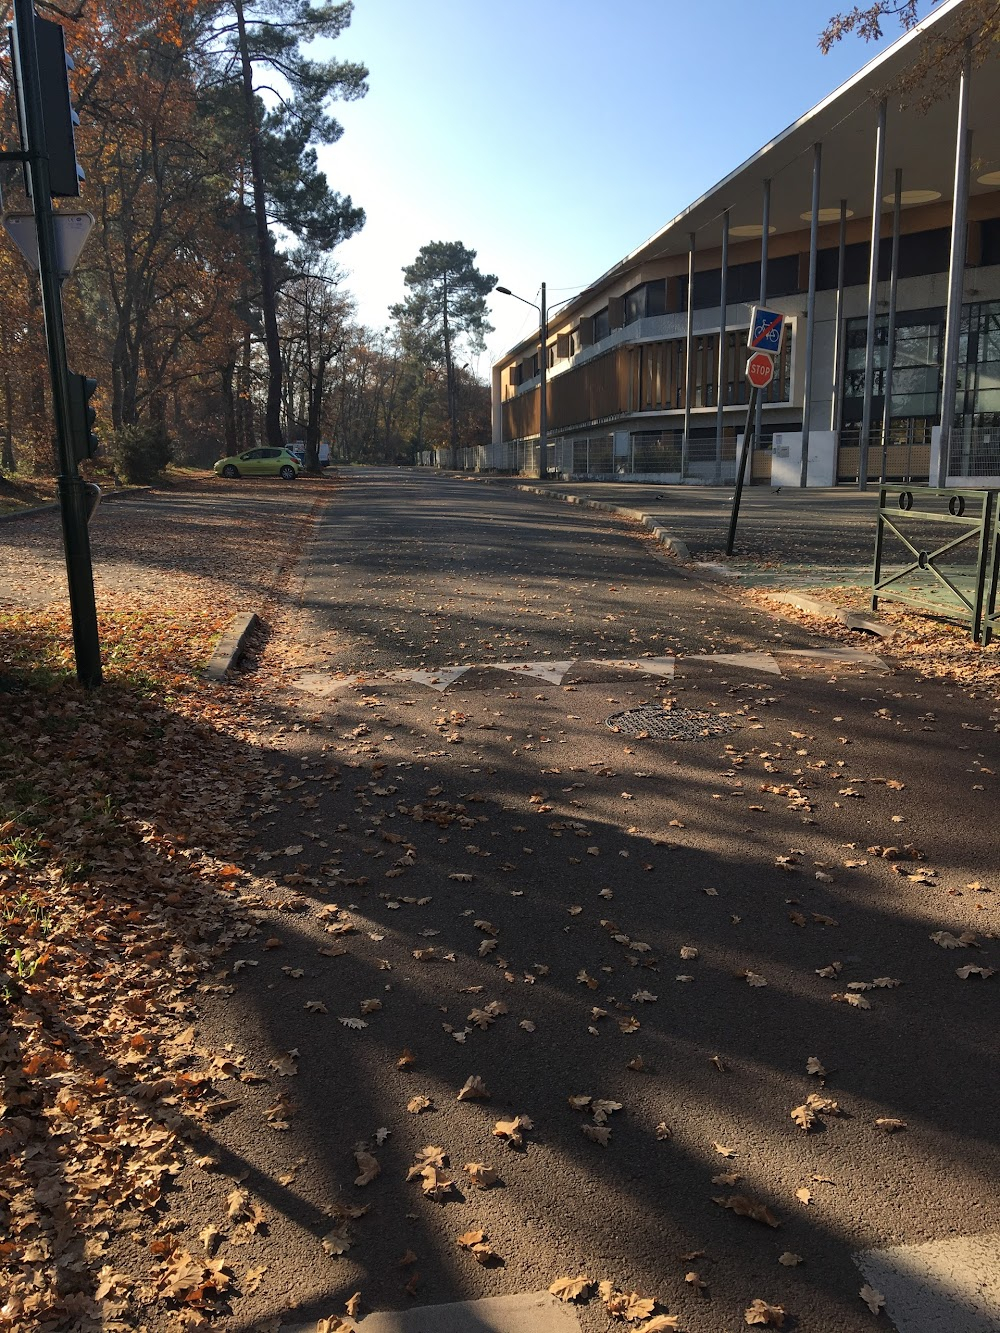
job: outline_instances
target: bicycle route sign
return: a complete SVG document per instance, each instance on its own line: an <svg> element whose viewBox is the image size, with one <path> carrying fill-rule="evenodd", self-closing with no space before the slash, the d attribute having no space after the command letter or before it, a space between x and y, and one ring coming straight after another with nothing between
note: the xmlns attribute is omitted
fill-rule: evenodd
<svg viewBox="0 0 1000 1333"><path fill-rule="evenodd" d="M765 352L772 356L777 355L781 348L785 317L784 313L759 306L753 306L751 313L751 324L748 345L752 350Z"/></svg>

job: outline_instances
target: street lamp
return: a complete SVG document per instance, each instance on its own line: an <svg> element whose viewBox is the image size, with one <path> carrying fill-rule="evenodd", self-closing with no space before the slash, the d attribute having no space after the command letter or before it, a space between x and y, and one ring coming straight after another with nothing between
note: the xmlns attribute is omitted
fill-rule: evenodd
<svg viewBox="0 0 1000 1333"><path fill-rule="evenodd" d="M509 296L531 306L539 312L540 360L540 435L538 476L541 481L547 478L547 447L548 443L547 418L547 320L546 285L543 281L541 285L541 301L540 305L519 296L506 287L498 286L495 289L498 293Z"/></svg>

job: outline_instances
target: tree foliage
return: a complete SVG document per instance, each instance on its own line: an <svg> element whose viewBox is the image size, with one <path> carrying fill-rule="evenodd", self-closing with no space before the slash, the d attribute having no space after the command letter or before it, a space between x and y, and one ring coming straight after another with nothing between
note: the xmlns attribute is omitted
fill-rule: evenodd
<svg viewBox="0 0 1000 1333"><path fill-rule="evenodd" d="M105 442L103 466L132 477L154 475L166 459L203 464L266 439L301 440L314 467L324 440L338 459L394 460L435 444L484 442L489 429L489 391L460 360L447 375L433 317L376 331L363 328L331 251L364 222L364 213L321 171L316 149L339 140L342 128L330 111L336 101L364 95L364 66L329 58L330 44L351 21L350 3L310 5L306 0L98 0L58 11L74 61L73 98L80 115L76 147L87 176L82 199L64 206L90 209L97 225L63 294L70 366L98 379L98 423ZM54 467L47 362L36 278L5 237L0 240L0 472L51 473ZM471 351L487 328L483 301L456 279L450 300L451 341ZM7 52L0 49L0 147L18 146ZM0 167L6 208L26 210L18 167Z"/></svg>
<svg viewBox="0 0 1000 1333"><path fill-rule="evenodd" d="M392 309L413 357L429 369L436 364L444 369L449 421L449 440L453 449L459 442L456 352L464 346L470 353L482 352L485 345L485 335L493 330L487 319L486 297L496 285L496 275L481 273L475 265L477 252L468 248L460 241L446 242L435 241L423 246L412 264L404 268L404 282L409 291L407 298Z"/></svg>

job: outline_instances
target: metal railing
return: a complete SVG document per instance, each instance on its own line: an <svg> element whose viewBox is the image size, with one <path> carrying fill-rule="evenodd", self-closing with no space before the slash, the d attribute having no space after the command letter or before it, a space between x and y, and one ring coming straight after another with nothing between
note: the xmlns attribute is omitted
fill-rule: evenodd
<svg viewBox="0 0 1000 1333"><path fill-rule="evenodd" d="M952 429L949 442L949 475L964 477L1000 477L1000 427L989 427L962 425Z"/></svg>
<svg viewBox="0 0 1000 1333"><path fill-rule="evenodd" d="M880 600L898 601L966 622L975 638L979 638L983 622L988 560L992 535L994 571L998 560L995 510L996 492L989 490L921 488L882 485L880 492L872 584L871 609L876 610ZM986 613L990 621L994 619L995 586Z"/></svg>

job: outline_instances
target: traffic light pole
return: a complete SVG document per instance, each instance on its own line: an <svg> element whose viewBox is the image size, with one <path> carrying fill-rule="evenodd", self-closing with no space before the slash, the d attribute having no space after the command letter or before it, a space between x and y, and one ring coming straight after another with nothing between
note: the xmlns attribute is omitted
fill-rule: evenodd
<svg viewBox="0 0 1000 1333"><path fill-rule="evenodd" d="M58 481L77 676L85 688L100 686L102 675L88 524L88 487L79 473L72 439L70 394L60 284L51 201L49 171L36 46L34 0L14 0L13 40L25 141L23 147L35 221L42 304L51 381L59 474Z"/></svg>

